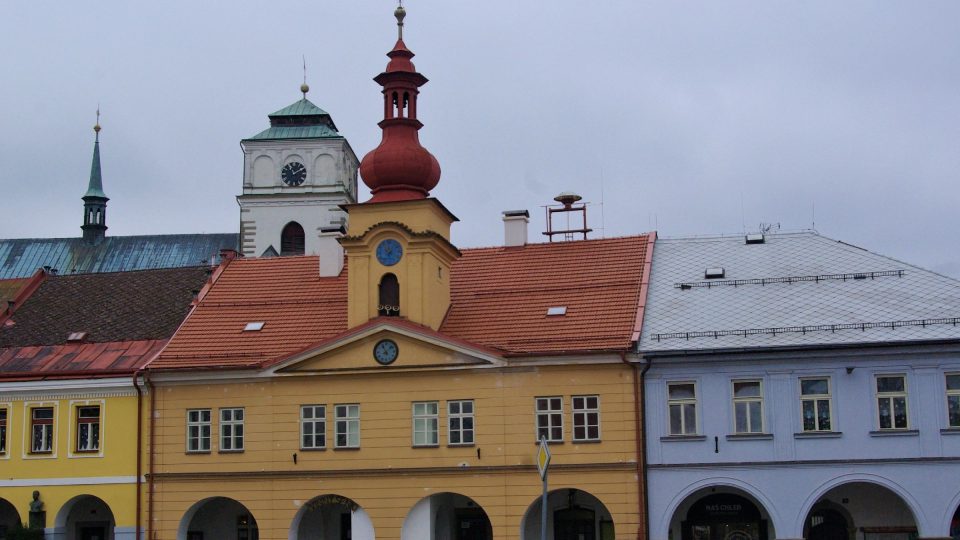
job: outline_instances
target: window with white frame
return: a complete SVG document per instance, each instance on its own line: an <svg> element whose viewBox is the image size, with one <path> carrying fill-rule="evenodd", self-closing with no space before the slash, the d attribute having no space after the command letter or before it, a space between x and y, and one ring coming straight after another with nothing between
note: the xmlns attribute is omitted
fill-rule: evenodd
<svg viewBox="0 0 960 540"><path fill-rule="evenodd" d="M101 423L99 406L81 406L77 408L77 429L76 452L95 452L99 450L100 434L100 425Z"/></svg>
<svg viewBox="0 0 960 540"><path fill-rule="evenodd" d="M8 412L7 408L0 408L0 455L5 454L7 447L7 422Z"/></svg>
<svg viewBox="0 0 960 540"><path fill-rule="evenodd" d="M438 402L434 401L428 402L413 402L413 446L436 446L439 442L438 438L439 420Z"/></svg>
<svg viewBox="0 0 960 540"><path fill-rule="evenodd" d="M220 451L242 451L244 448L244 408L224 408L220 410Z"/></svg>
<svg viewBox="0 0 960 540"><path fill-rule="evenodd" d="M578 442L589 441L600 441L600 415L599 396L595 395L587 395L585 396L572 396L573 422L573 440Z"/></svg>
<svg viewBox="0 0 960 540"><path fill-rule="evenodd" d="M31 409L31 431L32 435L31 450L32 453L51 453L53 449L54 425L54 409L51 407L39 407Z"/></svg>
<svg viewBox="0 0 960 540"><path fill-rule="evenodd" d="M448 402L448 445L470 445L474 444L474 405L472 400L457 400Z"/></svg>
<svg viewBox="0 0 960 540"><path fill-rule="evenodd" d="M325 438L326 428L325 405L305 405L300 407L300 419L301 449L309 450L316 449L322 449L326 447L326 440Z"/></svg>
<svg viewBox="0 0 960 540"><path fill-rule="evenodd" d="M876 390L878 421L879 430L908 429L909 425L907 410L907 392L905 375L877 375L876 380Z"/></svg>
<svg viewBox="0 0 960 540"><path fill-rule="evenodd" d="M960 428L960 374L946 374L946 392L948 420L948 426L952 428Z"/></svg>
<svg viewBox="0 0 960 540"><path fill-rule="evenodd" d="M829 431L833 429L831 414L831 390L829 377L800 378L800 388L801 394L800 398L802 426L803 432Z"/></svg>
<svg viewBox="0 0 960 540"><path fill-rule="evenodd" d="M672 382L667 384L668 397L669 435L695 435L697 431L697 407L696 386L695 382L687 381L685 382Z"/></svg>
<svg viewBox="0 0 960 540"><path fill-rule="evenodd" d="M360 406L356 404L335 405L335 448L359 448L360 444L359 439L360 431L359 427L360 417Z"/></svg>
<svg viewBox="0 0 960 540"><path fill-rule="evenodd" d="M734 431L738 434L763 433L763 409L762 384L760 380L742 380L733 382Z"/></svg>
<svg viewBox="0 0 960 540"><path fill-rule="evenodd" d="M209 452L211 449L211 409L194 409L187 411L187 452Z"/></svg>
<svg viewBox="0 0 960 540"><path fill-rule="evenodd" d="M536 411L537 440L544 438L549 442L562 442L563 438L563 397L555 396L553 397L539 397L535 399Z"/></svg>

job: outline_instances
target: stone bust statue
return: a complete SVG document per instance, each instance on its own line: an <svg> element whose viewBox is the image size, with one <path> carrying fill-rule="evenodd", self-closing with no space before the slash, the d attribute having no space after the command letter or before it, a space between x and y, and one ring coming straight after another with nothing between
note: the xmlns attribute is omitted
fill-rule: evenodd
<svg viewBox="0 0 960 540"><path fill-rule="evenodd" d="M45 512L43 509L44 504L40 499L40 495L39 491L35 490L32 495L32 500L30 503L30 507L29 524L30 528L45 528Z"/></svg>

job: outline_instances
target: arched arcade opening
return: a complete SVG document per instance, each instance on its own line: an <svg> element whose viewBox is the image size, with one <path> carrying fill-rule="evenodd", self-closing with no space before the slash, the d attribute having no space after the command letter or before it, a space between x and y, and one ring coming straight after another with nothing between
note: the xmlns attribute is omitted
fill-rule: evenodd
<svg viewBox="0 0 960 540"><path fill-rule="evenodd" d="M375 540L373 524L368 514L352 499L335 494L326 494L314 498L302 505L291 524L288 536L289 540Z"/></svg>
<svg viewBox="0 0 960 540"><path fill-rule="evenodd" d="M615 527L612 516L604 504L595 496L585 491L571 488L549 491L547 499L547 540L615 540ZM521 523L521 540L540 540L542 500L538 497L527 509Z"/></svg>
<svg viewBox="0 0 960 540"><path fill-rule="evenodd" d="M55 528L56 538L66 540L109 540L115 538L115 518L109 506L101 499L92 495L79 495L68 500L57 513L55 521Z"/></svg>
<svg viewBox="0 0 960 540"><path fill-rule="evenodd" d="M401 533L401 540L493 540L491 522L483 508L470 498L456 493L438 493L420 500L409 512L404 522Z"/></svg>
<svg viewBox="0 0 960 540"><path fill-rule="evenodd" d="M730 486L711 486L699 490L689 495L675 510L670 523L670 537L679 540L768 540L776 538L772 521L767 510L763 505L748 493Z"/></svg>
<svg viewBox="0 0 960 540"><path fill-rule="evenodd" d="M846 483L834 487L819 497L808 512L804 522L803 535L809 540L914 540L917 536L917 525L913 512L905 501L891 489L875 483L859 481Z"/></svg>
<svg viewBox="0 0 960 540"><path fill-rule="evenodd" d="M189 508L182 518L178 529L177 540L221 540L225 539L248 540L259 540L259 532L256 520L250 511L241 503L233 499L225 497L212 497L198 502Z"/></svg>
<svg viewBox="0 0 960 540"><path fill-rule="evenodd" d="M0 539L6 538L8 532L14 530L17 525L23 523L18 512L13 504L4 499L0 498Z"/></svg>

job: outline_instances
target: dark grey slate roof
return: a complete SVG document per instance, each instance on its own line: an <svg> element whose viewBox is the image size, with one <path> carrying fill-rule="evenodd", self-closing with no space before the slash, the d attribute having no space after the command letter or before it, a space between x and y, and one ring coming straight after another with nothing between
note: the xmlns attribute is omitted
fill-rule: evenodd
<svg viewBox="0 0 960 540"><path fill-rule="evenodd" d="M237 250L240 235L233 233L221 234L201 234L122 236L108 237L96 245L91 245L78 238L26 239L0 239L0 279L30 277L37 269L48 266L63 274L111 272L194 266L215 263L220 249L227 248Z"/></svg>
<svg viewBox="0 0 960 540"><path fill-rule="evenodd" d="M819 345L840 345L950 339L960 339L960 281L814 233L805 232L767 235L763 244L746 244L744 236L658 239L656 243L640 344L641 351L685 351ZM705 279L707 267L723 267L724 278Z"/></svg>

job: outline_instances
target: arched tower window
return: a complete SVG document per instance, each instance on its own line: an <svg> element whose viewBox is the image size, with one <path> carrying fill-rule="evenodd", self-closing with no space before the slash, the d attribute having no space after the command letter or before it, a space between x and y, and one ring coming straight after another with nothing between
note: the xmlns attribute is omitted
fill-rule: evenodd
<svg viewBox="0 0 960 540"><path fill-rule="evenodd" d="M400 311L400 291L397 277L391 273L386 273L381 279L379 286L379 292L378 311L379 315L388 316L398 316Z"/></svg>
<svg viewBox="0 0 960 540"><path fill-rule="evenodd" d="M296 255L303 255L305 252L305 235L303 227L298 222L289 222L283 229L281 235L281 256Z"/></svg>

